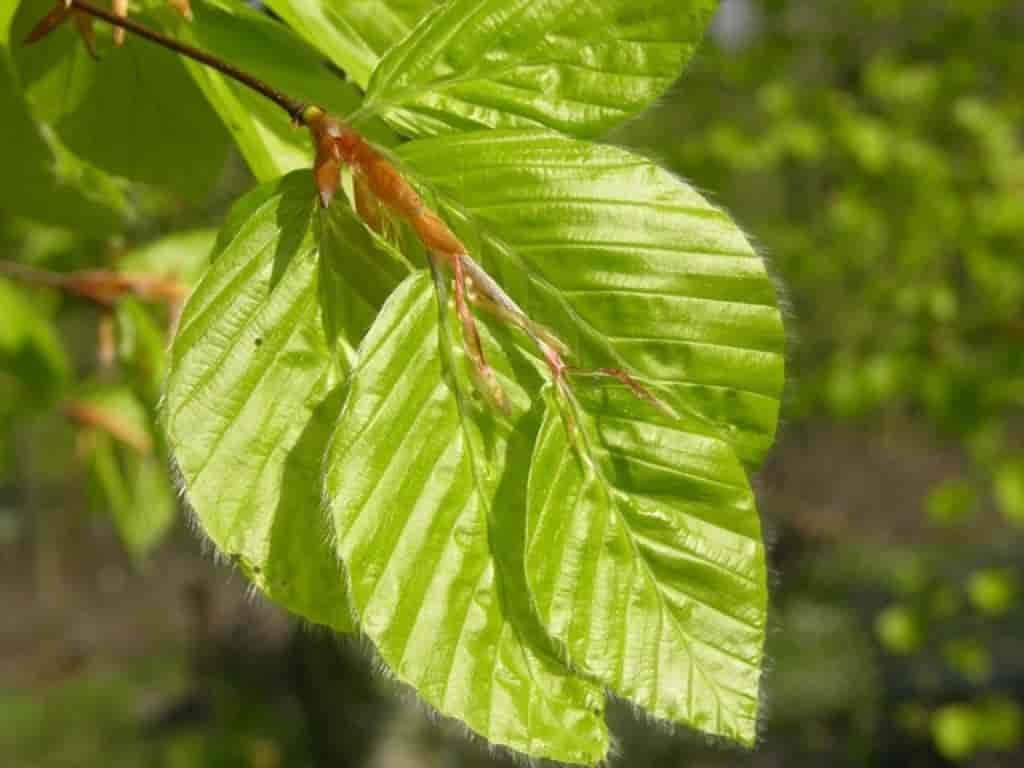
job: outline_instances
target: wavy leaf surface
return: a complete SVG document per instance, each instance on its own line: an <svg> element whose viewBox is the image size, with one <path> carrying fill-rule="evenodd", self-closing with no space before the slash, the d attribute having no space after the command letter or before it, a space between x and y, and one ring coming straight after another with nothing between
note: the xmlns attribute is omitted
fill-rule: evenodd
<svg viewBox="0 0 1024 768"><path fill-rule="evenodd" d="M349 207L339 204L323 215L316 207L311 174L298 172L258 189L242 200L221 234L212 265L188 301L174 342L164 407L167 431L189 502L203 530L225 555L239 563L251 580L276 601L310 619L345 631L352 628L342 571L328 542L326 523L320 511L319 466L344 393L344 382L355 348L389 291L407 269L372 241ZM357 290L335 277L342 264L366 276Z"/></svg>
<svg viewBox="0 0 1024 768"><path fill-rule="evenodd" d="M581 388L577 402L550 408L531 463L526 566L530 593L549 632L560 641L574 664L655 716L750 744L754 743L767 601L764 551L755 503L744 469L730 446L693 419L671 420L621 387ZM563 418L572 419L574 440L570 441Z"/></svg>
<svg viewBox="0 0 1024 768"><path fill-rule="evenodd" d="M409 143L398 152L409 172L420 178L472 253L535 320L545 323L572 347L578 366L624 368L645 381L678 411L700 420L733 445L744 461L758 464L774 438L784 374L784 335L774 287L763 262L728 215L707 202L692 187L650 161L614 147L593 144L540 131L488 131Z"/></svg>
<svg viewBox="0 0 1024 768"><path fill-rule="evenodd" d="M450 318L440 318L428 277L422 274L409 278L387 303L363 345L326 463L326 491L334 523L338 550L352 582L350 592L362 628L398 678L414 686L421 697L445 715L458 718L487 740L538 757L591 765L604 758L608 743L602 716L604 699L600 688L577 678L554 656L526 600L522 554L525 507L525 473L535 423L530 427L528 395L519 382L530 365L498 350L492 336L486 339L514 406L511 421L499 420L471 400L465 363L449 332Z"/></svg>
<svg viewBox="0 0 1024 768"><path fill-rule="evenodd" d="M366 111L383 116L397 131L416 138L483 128L546 127L583 137L596 137L645 108L675 80L697 47L715 6L714 0L681 0L672 4L659 0L605 0L596 3L573 0L453 0L441 6L398 45L391 49L374 71L367 95Z"/></svg>
<svg viewBox="0 0 1024 768"><path fill-rule="evenodd" d="M376 65L389 49L403 39L441 0L269 0L268 5L311 43L318 48L344 71L351 80L365 90Z"/></svg>

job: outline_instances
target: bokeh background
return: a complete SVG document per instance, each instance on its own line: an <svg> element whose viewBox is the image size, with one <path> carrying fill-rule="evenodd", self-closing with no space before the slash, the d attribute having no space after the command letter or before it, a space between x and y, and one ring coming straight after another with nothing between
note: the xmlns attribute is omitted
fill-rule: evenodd
<svg viewBox="0 0 1024 768"><path fill-rule="evenodd" d="M759 244L788 296L791 369L780 440L756 482L769 539L773 581L762 740L753 753L638 722L627 707L614 704L611 717L620 742L613 765L636 767L1024 766L1024 190L1024 4L1018 0L723 0L708 42L680 85L656 108L613 138L658 158L728 208ZM451 768L514 764L466 741L459 729L435 720L373 670L365 648L299 624L247 591L245 582L206 552L177 511L163 471L132 466L60 408L44 407L47 376L64 366L85 373L96 368L97 313L90 307L40 290L18 305L0 283L0 501L0 765L22 768L59 766ZM92 262L103 245L0 213L0 246L19 260L66 267ZM150 201L154 214L131 236L136 243L181 226L213 225L250 180L235 157L199 206ZM46 340L17 330L17 307L57 318L68 360ZM160 333L130 311L117 321L132 332L128 358L144 366Z"/></svg>

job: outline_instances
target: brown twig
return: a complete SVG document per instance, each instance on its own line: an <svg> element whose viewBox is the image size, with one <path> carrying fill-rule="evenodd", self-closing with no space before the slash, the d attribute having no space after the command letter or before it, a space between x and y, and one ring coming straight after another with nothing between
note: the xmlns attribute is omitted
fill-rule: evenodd
<svg viewBox="0 0 1024 768"><path fill-rule="evenodd" d="M134 450L141 455L149 455L153 449L152 439L145 433L124 422L117 419L114 415L91 403L79 401L70 401L63 406L63 411L66 417L80 426L102 430Z"/></svg>
<svg viewBox="0 0 1024 768"><path fill-rule="evenodd" d="M26 283L60 290L90 301L103 307L111 307L123 298L134 297L151 303L162 303L172 306L182 303L187 294L187 287L170 276L141 273L125 273L109 270L88 270L66 273L53 272L14 262L0 261L0 274Z"/></svg>

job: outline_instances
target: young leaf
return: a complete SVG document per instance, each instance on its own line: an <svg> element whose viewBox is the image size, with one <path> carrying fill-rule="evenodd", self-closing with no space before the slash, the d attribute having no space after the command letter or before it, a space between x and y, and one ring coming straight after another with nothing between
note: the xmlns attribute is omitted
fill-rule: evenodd
<svg viewBox="0 0 1024 768"><path fill-rule="evenodd" d="M130 40L123 48L107 50L97 62L92 58L72 25L63 25L33 46L19 46L14 54L27 100L38 120L51 125L64 144L75 154L109 172L133 180L161 186L186 199L206 194L223 170L229 139L215 113L189 76L177 55L141 40ZM36 22L53 6L51 0L27 0L21 6L12 25L12 38L20 42ZM110 34L108 28L97 28L103 36Z"/></svg>
<svg viewBox="0 0 1024 768"><path fill-rule="evenodd" d="M317 207L310 173L296 173L258 189L239 202L240 213L230 215L211 267L188 300L174 344L164 407L169 441L183 478L187 498L201 526L221 552L239 563L252 581L276 601L310 619L345 631L352 628L343 574L328 541L326 523L320 512L319 467L344 391L345 376L356 345L405 268L373 243L348 206L337 205L322 214ZM366 278L351 285L338 276L343 261ZM320 306L333 308L328 316Z"/></svg>
<svg viewBox="0 0 1024 768"><path fill-rule="evenodd" d="M669 420L623 387L580 388L577 404L562 403L574 429L571 443L559 408L549 408L530 470L526 567L531 594L547 630L565 647L573 664L655 716L749 744L755 741L759 683L767 601L764 552L755 502L743 468L731 447L695 419Z"/></svg>
<svg viewBox="0 0 1024 768"><path fill-rule="evenodd" d="M168 10L159 16L165 28L184 40L239 67L299 100L319 104L337 114L346 115L360 105L361 97L356 89L328 69L322 57L281 24L239 3L226 3L219 0L196 0L193 4L194 20L186 23L178 14ZM187 61L186 65L194 79L221 117L256 177L261 180L270 180L290 171L309 166L312 148L307 131L297 130L280 108L217 72L199 63ZM379 131L373 138L387 141L387 137Z"/></svg>
<svg viewBox="0 0 1024 768"><path fill-rule="evenodd" d="M415 138L482 128L547 127L582 137L596 137L645 108L675 80L695 50L715 6L715 0L604 0L595 3L572 0L456 0L446 3L386 55L373 74L367 96L366 112L381 115L399 131Z"/></svg>
<svg viewBox="0 0 1024 768"><path fill-rule="evenodd" d="M495 350L492 336L486 342L513 406L511 422L473 404L466 362L453 338L447 309L442 323L428 277L420 273L408 279L388 301L363 344L327 459L325 481L338 549L350 578L350 595L361 626L394 674L443 714L457 718L488 741L534 756L590 765L604 758L608 745L601 689L573 675L552 653L527 603L522 562L525 503L525 470L534 428L529 427L529 398L512 369L514 359Z"/></svg>
<svg viewBox="0 0 1024 768"><path fill-rule="evenodd" d="M440 0L270 0L267 4L301 35L333 60L353 82L365 89L378 62L390 48L404 38L420 20L439 4Z"/></svg>
<svg viewBox="0 0 1024 768"><path fill-rule="evenodd" d="M733 445L744 462L758 464L773 440L783 383L784 335L774 287L762 261L727 215L705 201L696 191L650 161L614 147L596 145L540 131L488 131L409 143L398 151L407 171L421 180L471 252L534 320L552 329L575 352L575 364L586 368L615 367L636 375L677 411L696 417Z"/></svg>

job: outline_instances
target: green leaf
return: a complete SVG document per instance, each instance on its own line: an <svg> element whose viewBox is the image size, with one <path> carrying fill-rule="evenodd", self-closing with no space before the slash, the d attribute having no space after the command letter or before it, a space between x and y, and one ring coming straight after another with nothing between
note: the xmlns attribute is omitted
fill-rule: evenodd
<svg viewBox="0 0 1024 768"><path fill-rule="evenodd" d="M759 683L767 604L765 556L754 498L744 470L731 447L695 419L669 419L626 387L579 386L577 399L549 408L530 469L526 566L531 596L548 631L565 647L572 664L655 716L751 745L756 738Z"/></svg>
<svg viewBox="0 0 1024 768"><path fill-rule="evenodd" d="M117 304L114 310L116 326L117 360L130 372L132 382L136 389L147 393L153 402L158 401L168 367L168 326L165 318L159 318L153 309L134 299L124 299Z"/></svg>
<svg viewBox="0 0 1024 768"><path fill-rule="evenodd" d="M377 64L387 51L405 37L419 21L438 5L440 0L270 0L267 4L301 35L328 56L358 85L365 89Z"/></svg>
<svg viewBox="0 0 1024 768"><path fill-rule="evenodd" d="M18 46L14 54L27 100L39 121L51 125L64 144L79 157L114 175L163 187L190 201L207 193L223 171L229 139L215 113L189 76L178 55L130 35L120 50L109 44L110 26L96 25L101 54L99 61L92 60L73 24L65 24L32 46ZM26 0L20 7L11 29L12 40L22 41L33 26L52 8L51 0Z"/></svg>
<svg viewBox="0 0 1024 768"><path fill-rule="evenodd" d="M765 266L736 225L689 186L650 161L614 147L591 144L539 131L489 131L410 143L398 150L404 165L424 186L471 252L533 319L548 326L575 351L575 364L586 368L613 367L627 370L644 381L679 412L698 419L731 443L745 463L758 464L774 439L784 375L784 335L774 287Z"/></svg>
<svg viewBox="0 0 1024 768"><path fill-rule="evenodd" d="M1008 522L1018 525L1024 525L1024 454L1006 459L997 466L994 473L993 483L995 499L1003 516Z"/></svg>
<svg viewBox="0 0 1024 768"><path fill-rule="evenodd" d="M492 363L503 379L515 413L510 423L472 404L465 361L450 332L451 317L441 323L429 279L421 273L408 279L390 298L364 342L327 459L325 481L339 554L350 576L350 595L362 627L394 674L443 714L457 718L489 741L533 756L591 765L604 758L609 742L602 717L604 698L600 689L574 676L552 653L526 601L522 557L525 475L533 429L529 428L529 398L521 384L524 362L494 349L494 337L486 336Z"/></svg>
<svg viewBox="0 0 1024 768"><path fill-rule="evenodd" d="M973 486L969 481L961 479L944 481L929 492L926 502L926 510L929 517L932 521L940 525L952 525L969 520L976 510L977 504L977 495Z"/></svg>
<svg viewBox="0 0 1024 768"><path fill-rule="evenodd" d="M51 318L38 307L37 303L8 280L0 277L0 369L0 373L10 374L19 383L22 396L44 401L55 394L66 383L71 371L71 366Z"/></svg>
<svg viewBox="0 0 1024 768"><path fill-rule="evenodd" d="M132 381L137 391L146 392L154 403L159 399L168 365L168 341L180 307L146 305L137 299L127 298L118 302L115 308L117 349L119 361L132 376ZM209 265L211 252L217 237L217 231L210 229L196 229L176 232L134 250L118 260L118 271L128 274L148 274L160 276L178 283L188 290L197 282Z"/></svg>
<svg viewBox="0 0 1024 768"><path fill-rule="evenodd" d="M158 16L165 29L184 40L239 67L298 100L320 105L336 114L347 115L359 106L362 97L356 89L330 70L319 54L283 25L239 3L228 3L217 0L197 0L193 2L194 18L190 24L170 9ZM308 132L296 128L281 108L217 72L199 63L186 61L186 66L229 130L254 174L261 181L270 180L290 171L310 166L313 152ZM374 136L379 142L387 138L379 129Z"/></svg>
<svg viewBox="0 0 1024 768"><path fill-rule="evenodd" d="M0 116L0 165L3 169L3 181L0 185L0 206L5 212L28 217L54 225L73 228L84 234L106 234L117 228L128 212L128 206L119 188L105 175L70 155L49 130L37 124L30 113L7 46L10 26L17 4L11 0L5 0L0 7Z"/></svg>
<svg viewBox="0 0 1024 768"><path fill-rule="evenodd" d="M118 270L127 273L147 273L171 277L188 286L194 286L209 265L210 254L217 237L217 230L202 228L177 231L134 250L118 260Z"/></svg>
<svg viewBox="0 0 1024 768"><path fill-rule="evenodd" d="M368 91L366 111L382 116L400 132L416 138L484 128L543 126L583 137L597 137L645 108L675 80L695 50L716 4L713 0L607 0L581 3L574 0L453 0L445 4L388 53L375 70Z"/></svg>
<svg viewBox="0 0 1024 768"><path fill-rule="evenodd" d="M164 536L172 523L176 509L176 501L164 453L159 448L143 451L120 442L109 432L93 430L90 437L89 467L97 504L109 508L125 548L136 558L144 557ZM144 407L128 389L121 387L100 387L91 391L76 402L103 414L104 420L121 425L123 429L143 437L153 446L155 442L150 429L150 418Z"/></svg>
<svg viewBox="0 0 1024 768"><path fill-rule="evenodd" d="M312 620L342 630L352 630L343 572L328 542L326 523L320 512L319 466L344 393L344 382L354 350L387 295L407 269L373 241L348 207L339 201L326 215L316 207L314 186L310 173L295 173L252 192L229 217L211 267L188 300L173 347L164 408L169 441L184 482L187 498L202 528L222 553L240 564L250 579L274 600ZM341 268L356 270L364 279L350 285L337 276Z"/></svg>

